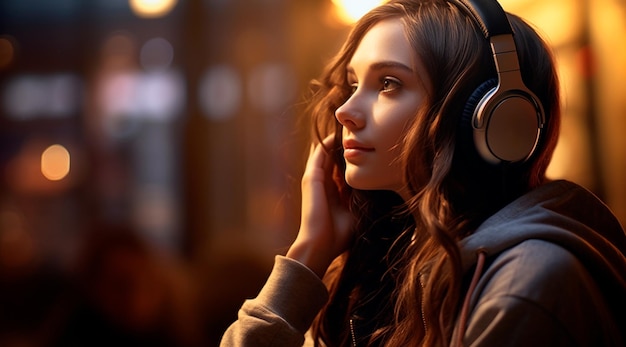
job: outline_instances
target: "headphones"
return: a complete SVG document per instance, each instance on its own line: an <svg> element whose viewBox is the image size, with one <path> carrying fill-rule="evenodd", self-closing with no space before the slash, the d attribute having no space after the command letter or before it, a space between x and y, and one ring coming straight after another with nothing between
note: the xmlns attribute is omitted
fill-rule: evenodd
<svg viewBox="0 0 626 347"><path fill-rule="evenodd" d="M525 85L522 79L517 52L513 36L513 31L505 12L496 0L454 0L456 4L467 12L480 29L485 37L489 41L497 73L497 79L491 79L481 84L469 97L462 116L462 121L469 120L473 135L473 141L477 152L482 159L491 164L510 163L522 163L528 160L536 150L545 120L545 112L538 98Z"/></svg>

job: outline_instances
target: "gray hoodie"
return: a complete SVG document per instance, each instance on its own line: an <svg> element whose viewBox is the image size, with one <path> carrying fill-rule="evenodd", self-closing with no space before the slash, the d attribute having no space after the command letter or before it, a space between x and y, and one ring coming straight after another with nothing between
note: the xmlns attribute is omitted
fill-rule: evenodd
<svg viewBox="0 0 626 347"><path fill-rule="evenodd" d="M626 236L618 221L604 204L584 188L567 181L555 181L538 188L514 201L484 222L477 231L460 243L464 271L468 278L476 277L476 282L468 288L462 311L467 311L467 319L457 318L452 340L461 333L464 346L625 346L626 320ZM316 314L326 302L328 295L326 289L314 273L294 260L277 256L274 268L266 284L256 298L245 301L236 320L223 335L222 346L300 346L305 342L304 336ZM485 255L477 265L478 253Z"/></svg>

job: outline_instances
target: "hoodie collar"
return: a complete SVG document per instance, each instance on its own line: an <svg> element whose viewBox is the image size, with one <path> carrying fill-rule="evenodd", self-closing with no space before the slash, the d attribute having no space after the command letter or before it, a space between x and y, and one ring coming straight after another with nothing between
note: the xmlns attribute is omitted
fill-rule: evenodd
<svg viewBox="0 0 626 347"><path fill-rule="evenodd" d="M545 184L524 195L512 202L483 222L475 232L460 242L463 271L466 272L476 263L478 251L483 251L489 256L493 256L526 240L539 239L559 244L581 258L590 258L590 261L608 266L622 278L622 284L626 285L626 257L626 236L620 223L605 204L583 187L568 181L560 180Z"/></svg>

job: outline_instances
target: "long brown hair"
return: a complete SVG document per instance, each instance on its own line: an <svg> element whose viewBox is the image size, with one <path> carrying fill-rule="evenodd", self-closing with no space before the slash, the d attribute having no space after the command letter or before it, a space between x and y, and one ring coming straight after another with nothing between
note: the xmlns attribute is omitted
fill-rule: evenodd
<svg viewBox="0 0 626 347"><path fill-rule="evenodd" d="M512 166L493 166L480 160L459 123L465 103L474 89L484 81L497 76L487 41L470 18L459 7L444 0L393 0L368 13L356 24L343 47L313 86L310 110L315 125L314 131L318 141L330 134L335 133L335 142L328 150L334 157L340 175L345 167L341 150L341 126L334 117L334 111L348 99L351 91L346 79L346 67L362 38L375 23L389 19L401 21L414 52L428 74L426 83L428 93L407 132L399 142L406 186L412 197L404 202L393 192L355 190L343 184L341 188L349 199L352 212L356 217L356 240L350 250L336 260L324 277L330 291L330 300L312 326L314 337L330 346L345 345L355 338L369 345L403 346L410 345L441 346L449 343L463 288L463 276L457 242L469 234L487 217L518 196L542 183L558 137L560 117L559 89L554 60L546 44L529 25L516 16L508 14L514 30L523 80L541 101L546 113L546 123L535 154L525 163Z"/></svg>

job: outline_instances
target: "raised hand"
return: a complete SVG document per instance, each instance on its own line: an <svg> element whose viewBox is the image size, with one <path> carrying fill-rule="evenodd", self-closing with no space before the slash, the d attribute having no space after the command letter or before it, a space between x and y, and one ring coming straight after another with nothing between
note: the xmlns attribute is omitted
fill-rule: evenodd
<svg viewBox="0 0 626 347"><path fill-rule="evenodd" d="M311 269L321 278L332 261L347 249L353 237L352 228L354 221L345 203L340 197L338 187L333 178L334 163L321 144L312 146L301 184L302 194L302 213L299 233L286 256L299 261ZM323 142L328 147L332 142L334 136L329 136Z"/></svg>

